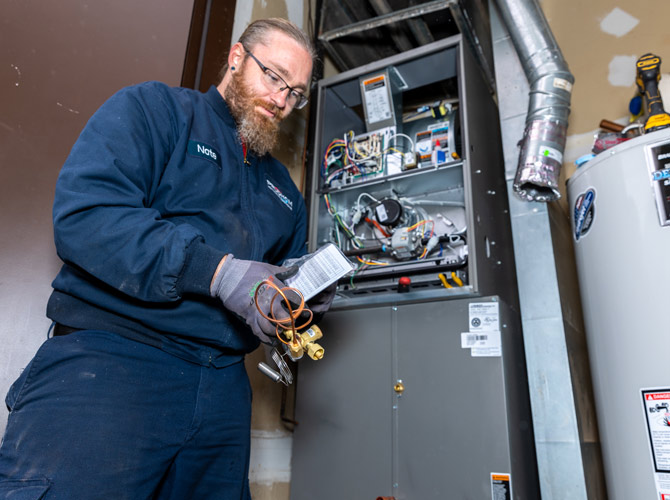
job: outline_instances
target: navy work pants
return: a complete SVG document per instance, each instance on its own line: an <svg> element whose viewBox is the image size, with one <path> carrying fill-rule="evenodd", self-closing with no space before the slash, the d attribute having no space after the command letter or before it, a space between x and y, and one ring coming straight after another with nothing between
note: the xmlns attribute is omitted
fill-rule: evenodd
<svg viewBox="0 0 670 500"><path fill-rule="evenodd" d="M43 344L31 362L10 389L6 399L10 413L0 452L0 499L38 500L109 500L140 499L181 500L194 499L249 500L248 476L250 441L251 390L243 361L223 368L205 367L182 360L153 347L103 331L79 331L68 335L51 338Z"/></svg>

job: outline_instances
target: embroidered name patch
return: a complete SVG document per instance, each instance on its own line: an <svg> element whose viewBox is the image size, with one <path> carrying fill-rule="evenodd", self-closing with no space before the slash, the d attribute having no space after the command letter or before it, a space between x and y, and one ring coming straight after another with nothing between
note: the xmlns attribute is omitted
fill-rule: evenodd
<svg viewBox="0 0 670 500"><path fill-rule="evenodd" d="M293 202L286 196L268 179L266 179L267 185L270 190L278 197L281 202L291 210L293 209Z"/></svg>
<svg viewBox="0 0 670 500"><path fill-rule="evenodd" d="M222 167L221 158L220 154L212 147L204 143L192 140L189 140L187 148L188 153L192 155L204 158L208 160L212 161L217 164L220 169Z"/></svg>

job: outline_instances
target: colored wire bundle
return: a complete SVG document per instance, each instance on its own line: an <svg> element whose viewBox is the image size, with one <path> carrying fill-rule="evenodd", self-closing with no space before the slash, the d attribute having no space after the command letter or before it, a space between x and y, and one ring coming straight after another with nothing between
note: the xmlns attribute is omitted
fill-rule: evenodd
<svg viewBox="0 0 670 500"><path fill-rule="evenodd" d="M408 231L411 231L423 225L430 224L431 224L431 229L430 233L427 237L432 237L434 230L434 225L435 225L433 220L421 220L415 224L409 227L408 226ZM423 234L424 238L425 236L425 231Z"/></svg>
<svg viewBox="0 0 670 500"><path fill-rule="evenodd" d="M374 175L384 171L382 158L386 153L384 142L384 137L379 134L373 133L363 139L356 139L353 131L348 131L343 139L335 139L328 145L324 154L321 171L321 176L324 180L324 186L330 186L334 180L346 174L352 179L364 178L369 175Z"/></svg>
<svg viewBox="0 0 670 500"><path fill-rule="evenodd" d="M328 212L335 220L339 226L342 228L346 235L352 242L353 245L357 248L362 248L362 244L353 231L345 222L340 215L340 214L335 211L330 202L330 195L324 195L324 200L326 204Z"/></svg>
<svg viewBox="0 0 670 500"><path fill-rule="evenodd" d="M345 141L340 139L334 139L327 147L324 155L321 174L323 178L326 178L328 174L328 170L330 165L339 161L342 157L344 153Z"/></svg>
<svg viewBox="0 0 670 500"><path fill-rule="evenodd" d="M374 260L364 259L359 256L356 256L357 260L362 264L367 265L384 266L388 265L388 263Z"/></svg>

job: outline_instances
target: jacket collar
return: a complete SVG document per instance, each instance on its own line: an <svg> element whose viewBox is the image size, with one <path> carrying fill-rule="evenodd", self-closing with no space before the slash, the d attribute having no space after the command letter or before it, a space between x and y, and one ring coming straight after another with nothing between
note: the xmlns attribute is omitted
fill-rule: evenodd
<svg viewBox="0 0 670 500"><path fill-rule="evenodd" d="M230 112L228 105L219 92L216 86L212 85L209 90L205 94L205 99L214 109L217 114L230 126L236 128L236 123Z"/></svg>

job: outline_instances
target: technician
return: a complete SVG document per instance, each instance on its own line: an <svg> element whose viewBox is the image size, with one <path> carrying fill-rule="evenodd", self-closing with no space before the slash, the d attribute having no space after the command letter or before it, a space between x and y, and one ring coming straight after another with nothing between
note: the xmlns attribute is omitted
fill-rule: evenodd
<svg viewBox="0 0 670 500"><path fill-rule="evenodd" d="M150 82L126 88L111 97L89 120L62 169L56 187L53 215L56 248L64 264L54 282L46 313L55 323L54 331L10 389L6 399L10 414L0 453L0 498L93 499L249 499L248 475L250 436L251 393L243 357L276 334L273 325L261 315L253 296L259 283L267 279L283 285L275 275L287 269L277 265L305 254L306 218L304 201L284 166L268 154L276 144L280 120L306 104L315 51L309 38L297 26L280 18L253 22L230 50L221 83L205 93ZM307 304L316 313L327 310L334 293L333 287ZM269 316L271 287L261 284L257 304ZM273 302L276 315L283 314L279 301Z"/></svg>

